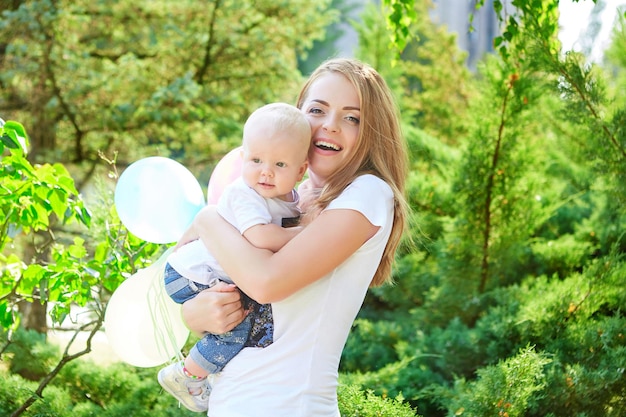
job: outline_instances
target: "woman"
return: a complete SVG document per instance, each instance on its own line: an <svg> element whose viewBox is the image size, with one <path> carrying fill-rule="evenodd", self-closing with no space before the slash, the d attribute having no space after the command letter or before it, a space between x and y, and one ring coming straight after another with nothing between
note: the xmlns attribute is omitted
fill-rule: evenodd
<svg viewBox="0 0 626 417"><path fill-rule="evenodd" d="M266 348L245 348L215 379L209 403L209 416L284 416L288 417L339 416L336 394L339 360L352 324L359 310L369 286L382 284L390 279L394 255L404 230L407 212L403 194L407 172L407 160L396 108L387 84L374 69L356 60L335 59L323 63L311 76L302 89L297 104L307 117L312 127L312 141L309 153L309 178L300 186L301 199L306 210L305 229L276 253L254 247L216 213L214 207L207 207L199 213L184 241L199 237L241 290L260 303L272 303L274 318L274 343ZM215 289L225 292L206 292L183 306L183 315L193 331L224 332L243 317L237 294L224 286Z"/></svg>

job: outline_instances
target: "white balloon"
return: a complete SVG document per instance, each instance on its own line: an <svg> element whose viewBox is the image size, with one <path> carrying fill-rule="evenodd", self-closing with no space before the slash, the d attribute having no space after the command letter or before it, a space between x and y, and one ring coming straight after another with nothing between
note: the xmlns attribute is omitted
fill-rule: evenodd
<svg viewBox="0 0 626 417"><path fill-rule="evenodd" d="M196 214L205 204L204 194L201 185L189 170L181 164L169 158L155 156L141 159L128 166L119 177L116 187L114 196L115 206L121 221L131 233L148 242L165 244L177 241L192 222Z"/></svg>
<svg viewBox="0 0 626 417"><path fill-rule="evenodd" d="M124 362L137 367L153 367L163 364L180 355L180 352L190 334L182 319L181 312L181 306L173 301L165 292L163 277L163 268L166 255L172 250L168 250L157 262L139 271L124 281L114 292L107 305L104 322L106 336L113 350Z"/></svg>

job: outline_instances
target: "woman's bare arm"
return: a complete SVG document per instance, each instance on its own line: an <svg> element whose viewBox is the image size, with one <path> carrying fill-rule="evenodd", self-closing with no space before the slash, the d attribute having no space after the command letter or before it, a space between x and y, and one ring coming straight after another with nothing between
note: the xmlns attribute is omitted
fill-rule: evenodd
<svg viewBox="0 0 626 417"><path fill-rule="evenodd" d="M234 228L221 217L213 207L206 207L199 212L192 226L212 254L241 290L260 303L268 303L281 300L329 273L349 257L364 243L376 233L378 227L371 224L367 218L357 211L348 209L335 209L322 212L316 219L276 253L254 247Z"/></svg>

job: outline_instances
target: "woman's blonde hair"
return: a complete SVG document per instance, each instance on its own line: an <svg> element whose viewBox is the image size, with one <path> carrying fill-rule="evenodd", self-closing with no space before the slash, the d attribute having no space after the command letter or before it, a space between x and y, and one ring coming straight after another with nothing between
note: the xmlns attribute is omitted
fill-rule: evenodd
<svg viewBox="0 0 626 417"><path fill-rule="evenodd" d="M394 219L391 233L380 263L370 286L378 286L390 281L395 254L407 225L408 207L405 197L405 185L408 173L408 156L400 125L399 111L389 87L377 71L370 66L358 60L340 58L326 61L315 70L304 85L297 99L297 107L302 108L311 84L325 74L331 72L341 74L347 78L355 88L359 97L360 111L360 125L357 143L354 151L345 164L329 177L315 205L318 210L324 209L333 200L358 176L369 173L380 177L392 188L394 195Z"/></svg>

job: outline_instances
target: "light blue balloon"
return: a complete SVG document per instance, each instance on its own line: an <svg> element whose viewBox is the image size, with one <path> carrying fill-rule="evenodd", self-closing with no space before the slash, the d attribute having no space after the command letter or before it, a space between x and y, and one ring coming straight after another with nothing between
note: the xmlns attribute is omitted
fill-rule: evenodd
<svg viewBox="0 0 626 417"><path fill-rule="evenodd" d="M190 171L181 164L171 159L163 157L149 157L134 162L124 170L118 180L115 191L114 200L120 220L129 231L138 237L148 242L165 244L176 242L190 225L198 211L206 205L202 187Z"/></svg>

